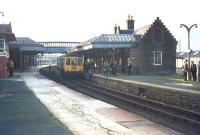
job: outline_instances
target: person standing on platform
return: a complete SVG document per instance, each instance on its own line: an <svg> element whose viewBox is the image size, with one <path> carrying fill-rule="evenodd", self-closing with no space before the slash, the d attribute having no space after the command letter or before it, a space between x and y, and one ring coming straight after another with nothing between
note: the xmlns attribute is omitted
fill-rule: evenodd
<svg viewBox="0 0 200 135"><path fill-rule="evenodd" d="M197 79L196 75L197 71L196 64L195 65L193 60L191 63L191 65L190 70L192 74L193 81L196 81L196 77Z"/></svg>
<svg viewBox="0 0 200 135"><path fill-rule="evenodd" d="M188 62L187 64L188 60L185 60L183 67L183 72L184 80L187 81L187 77L188 67Z"/></svg>
<svg viewBox="0 0 200 135"><path fill-rule="evenodd" d="M9 68L10 77L14 76L13 75L14 64L12 60L10 58L9 60L9 65L7 66L9 66L8 70Z"/></svg>
<svg viewBox="0 0 200 135"><path fill-rule="evenodd" d="M200 82L200 62L199 60L197 67L197 76L198 78L197 77L198 80L196 81Z"/></svg>
<svg viewBox="0 0 200 135"><path fill-rule="evenodd" d="M107 60L105 64L106 70L106 76L109 76L110 74L110 65L108 61Z"/></svg>
<svg viewBox="0 0 200 135"><path fill-rule="evenodd" d="M113 75L116 76L117 72L117 63L118 62L114 61L112 68Z"/></svg>

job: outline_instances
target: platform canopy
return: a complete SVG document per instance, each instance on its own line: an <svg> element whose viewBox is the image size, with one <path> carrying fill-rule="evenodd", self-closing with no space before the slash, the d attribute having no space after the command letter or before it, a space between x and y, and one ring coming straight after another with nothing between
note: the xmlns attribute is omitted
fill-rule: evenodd
<svg viewBox="0 0 200 135"><path fill-rule="evenodd" d="M17 36L16 41L11 42L11 48L19 48L21 52L22 51L26 51L37 52L42 52L43 50L43 45L38 43L38 42L35 41L27 37L18 37Z"/></svg>
<svg viewBox="0 0 200 135"><path fill-rule="evenodd" d="M189 52L177 52L176 54L176 58L181 59L187 59L189 54ZM196 58L194 57L200 58L200 50L198 50L190 52L190 57L192 58Z"/></svg>
<svg viewBox="0 0 200 135"><path fill-rule="evenodd" d="M93 49L98 48L130 48L136 45L137 41L137 37L135 35L131 34L103 34L98 37L93 38L80 44L80 46L76 47L76 51L83 50Z"/></svg>
<svg viewBox="0 0 200 135"><path fill-rule="evenodd" d="M68 47L44 47L43 50L44 53L68 53L70 48Z"/></svg>

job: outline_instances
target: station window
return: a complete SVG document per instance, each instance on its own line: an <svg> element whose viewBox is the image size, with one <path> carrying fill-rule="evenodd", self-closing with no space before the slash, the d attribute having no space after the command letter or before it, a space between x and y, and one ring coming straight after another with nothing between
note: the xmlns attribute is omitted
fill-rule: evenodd
<svg viewBox="0 0 200 135"><path fill-rule="evenodd" d="M0 52L3 52L4 50L4 40L2 39L0 39Z"/></svg>
<svg viewBox="0 0 200 135"><path fill-rule="evenodd" d="M162 51L155 51L153 52L154 56L154 65L162 65Z"/></svg>

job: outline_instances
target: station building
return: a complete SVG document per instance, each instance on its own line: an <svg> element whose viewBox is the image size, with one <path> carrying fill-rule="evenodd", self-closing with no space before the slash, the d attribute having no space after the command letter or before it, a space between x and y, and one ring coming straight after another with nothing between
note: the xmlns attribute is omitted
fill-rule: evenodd
<svg viewBox="0 0 200 135"><path fill-rule="evenodd" d="M0 24L0 78L3 78L8 76L8 69L7 65L9 56L10 56L9 52L10 46L10 41L15 41L16 39L14 33L12 33L12 30L11 23L7 24Z"/></svg>
<svg viewBox="0 0 200 135"><path fill-rule="evenodd" d="M84 55L85 60L88 61L88 60L93 62L95 66L95 72L102 73L104 64L107 61L112 63L114 61L118 63L118 72L122 73L141 74L146 74L144 75L153 74L172 74L176 73L176 49L177 41L160 19L158 16L152 24L151 24L135 30L134 25L135 22L132 17L128 17L127 24L127 29L125 30L120 29L120 27L116 25L114 28L114 34L103 34L97 37L91 39L82 43L75 48L71 49L71 55L80 55L80 56Z"/></svg>

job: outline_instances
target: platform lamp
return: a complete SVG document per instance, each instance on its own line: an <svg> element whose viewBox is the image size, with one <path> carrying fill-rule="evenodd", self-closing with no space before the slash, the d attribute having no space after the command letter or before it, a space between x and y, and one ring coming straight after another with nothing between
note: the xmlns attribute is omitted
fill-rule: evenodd
<svg viewBox="0 0 200 135"><path fill-rule="evenodd" d="M4 12L0 12L0 15L1 13L3 17L4 16Z"/></svg>
<svg viewBox="0 0 200 135"><path fill-rule="evenodd" d="M4 16L4 12L1 12L0 10L0 14L2 15L3 18Z"/></svg>
<svg viewBox="0 0 200 135"><path fill-rule="evenodd" d="M190 55L192 51L190 48L190 32L193 27L197 28L197 24L194 24L189 27L188 26L184 24L180 24L180 28L185 27L188 33L188 51L189 49L188 58L188 66L190 70L190 56ZM188 71L188 80L191 80L191 76L190 71L189 69Z"/></svg>

